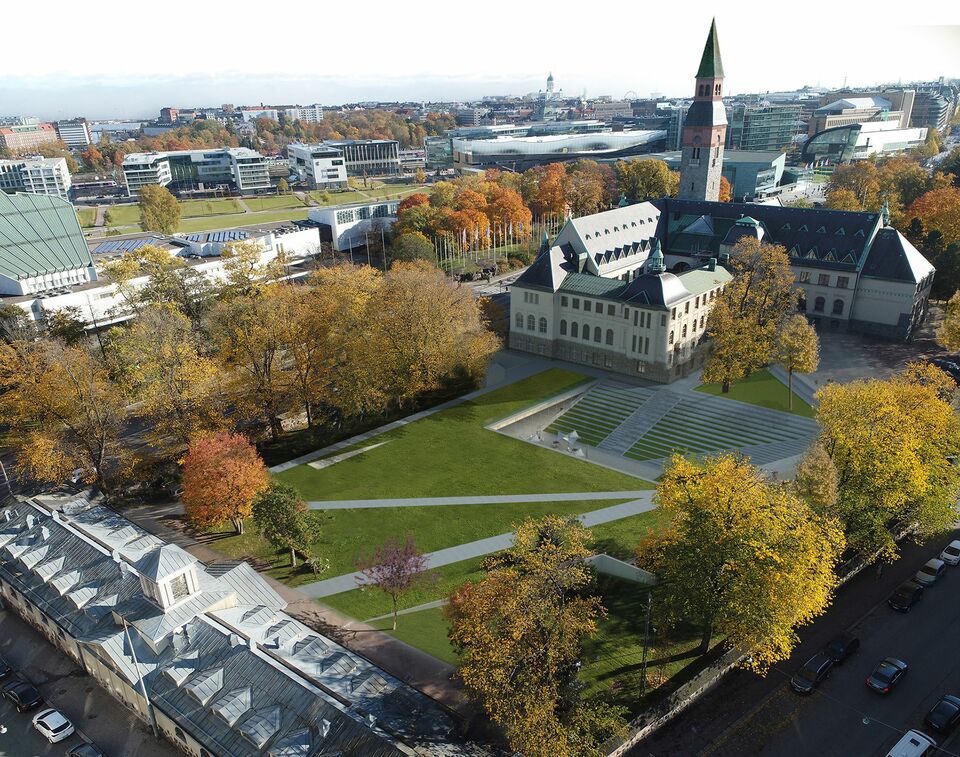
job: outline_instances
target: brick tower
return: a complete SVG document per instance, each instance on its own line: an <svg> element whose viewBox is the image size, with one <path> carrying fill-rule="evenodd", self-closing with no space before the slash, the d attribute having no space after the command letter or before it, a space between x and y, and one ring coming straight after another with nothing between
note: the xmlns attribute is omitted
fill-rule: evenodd
<svg viewBox="0 0 960 757"><path fill-rule="evenodd" d="M694 101L688 111L682 134L682 146L680 198L717 201L719 197L723 153L727 122L722 97L723 70L716 28L713 20L696 76L696 89Z"/></svg>

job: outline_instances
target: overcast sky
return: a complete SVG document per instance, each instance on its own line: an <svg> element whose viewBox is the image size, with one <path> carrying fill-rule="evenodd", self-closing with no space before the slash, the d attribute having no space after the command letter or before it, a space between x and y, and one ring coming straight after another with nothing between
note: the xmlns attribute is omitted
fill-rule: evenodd
<svg viewBox="0 0 960 757"><path fill-rule="evenodd" d="M712 15L716 12L728 93L776 91L809 84L835 87L960 76L960 2L948 0L852 2L848 0L677 2L642 0L593 2L499 0L332 3L180 0L157 2L102 0L82 11L75 3L53 0L38 17L36 4L15 1L3 10L5 31L0 62L0 114L27 114L50 118L84 115L89 118L154 116L161 106L314 102L329 105L352 101L469 99L491 94L522 94L543 88L547 73L553 71L557 88L571 95L689 95Z"/></svg>

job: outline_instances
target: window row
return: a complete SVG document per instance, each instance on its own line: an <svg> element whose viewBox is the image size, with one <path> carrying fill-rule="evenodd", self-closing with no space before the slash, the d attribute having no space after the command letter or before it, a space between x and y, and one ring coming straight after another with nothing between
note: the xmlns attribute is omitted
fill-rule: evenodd
<svg viewBox="0 0 960 757"><path fill-rule="evenodd" d="M607 329L605 335L605 341L603 330L598 326L593 327L593 341L599 343L604 340L606 345L613 346L614 342L614 331L611 329ZM574 321L570 323L569 334L570 338L580 338L581 328L577 322ZM589 342L591 335L591 328L589 324L584 323L582 327L582 339ZM560 320L560 336L568 336L568 326L566 320Z"/></svg>
<svg viewBox="0 0 960 757"><path fill-rule="evenodd" d="M843 299L835 299L831 311L833 315L843 315L845 304ZM825 312L825 298L819 295L814 301L813 312Z"/></svg>
<svg viewBox="0 0 960 757"><path fill-rule="evenodd" d="M810 271L801 271L798 276L797 282L803 284L808 283L812 283L812 275ZM838 276L834 285L837 288L845 289L849 287L849 277L845 276ZM818 274L817 281L817 285L822 286L830 286L830 274Z"/></svg>
<svg viewBox="0 0 960 757"><path fill-rule="evenodd" d="M572 301L572 308L578 310L582 309L585 312L595 312L599 314L604 314L604 303L600 302L594 302L586 299L582 300L582 307L581 304L581 299L576 297L570 298L566 296L561 296L560 307L569 307ZM611 316L616 316L616 305L612 303L606 303L606 315Z"/></svg>
<svg viewBox="0 0 960 757"><path fill-rule="evenodd" d="M539 294L537 293L525 291L524 294L524 302L526 303L539 304Z"/></svg>
<svg viewBox="0 0 960 757"><path fill-rule="evenodd" d="M515 317L515 325L518 330L523 328L526 321L526 329L530 331L537 331L543 334L547 334L548 324L546 317L540 317L539 320L533 315L527 315L525 320L523 314L518 312Z"/></svg>

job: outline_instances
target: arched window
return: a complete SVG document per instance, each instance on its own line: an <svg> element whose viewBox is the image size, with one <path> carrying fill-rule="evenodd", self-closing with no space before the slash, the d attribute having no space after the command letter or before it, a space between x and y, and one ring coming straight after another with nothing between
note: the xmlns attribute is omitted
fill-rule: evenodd
<svg viewBox="0 0 960 757"><path fill-rule="evenodd" d="M524 320L523 316L519 311L516 315L515 322L517 328L523 328Z"/></svg>
<svg viewBox="0 0 960 757"><path fill-rule="evenodd" d="M594 342L600 343L602 339L602 329L598 326L594 328Z"/></svg>
<svg viewBox="0 0 960 757"><path fill-rule="evenodd" d="M575 321L571 323L571 338L577 338L579 334L579 324ZM563 328L562 324L560 328Z"/></svg>
<svg viewBox="0 0 960 757"><path fill-rule="evenodd" d="M607 329L606 334L606 345L613 345L614 341L614 333L612 329Z"/></svg>
<svg viewBox="0 0 960 757"><path fill-rule="evenodd" d="M185 741L185 735L183 731L178 727L175 727L175 736L180 740Z"/></svg>
<svg viewBox="0 0 960 757"><path fill-rule="evenodd" d="M824 297L816 297L814 304L814 312L823 312L825 307L825 301Z"/></svg>
<svg viewBox="0 0 960 757"><path fill-rule="evenodd" d="M832 314L837 315L842 315L844 308L844 301L841 299L836 299L833 304Z"/></svg>
<svg viewBox="0 0 960 757"><path fill-rule="evenodd" d="M582 330L582 336L583 340L588 341L590 338L590 328L589 324L585 323L584 322Z"/></svg>
<svg viewBox="0 0 960 757"><path fill-rule="evenodd" d="M527 329L533 332L536 328L536 320L535 316L531 314L527 316Z"/></svg>
<svg viewBox="0 0 960 757"><path fill-rule="evenodd" d="M547 333L547 320L544 316L539 319L539 333Z"/></svg>
<svg viewBox="0 0 960 757"><path fill-rule="evenodd" d="M566 336L567 332L567 322L564 320L560 320L560 336Z"/></svg>

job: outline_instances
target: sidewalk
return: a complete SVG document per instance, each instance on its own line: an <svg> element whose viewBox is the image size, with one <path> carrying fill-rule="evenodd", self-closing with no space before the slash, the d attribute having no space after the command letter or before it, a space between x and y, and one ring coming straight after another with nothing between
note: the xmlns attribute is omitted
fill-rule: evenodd
<svg viewBox="0 0 960 757"><path fill-rule="evenodd" d="M312 509L320 510L386 508L424 506L453 506L460 505L582 501L625 499L634 499L643 497L649 494L649 490L633 491L523 494L514 495L464 496L431 497L423 498L374 499L352 500L310 501L306 504Z"/></svg>

